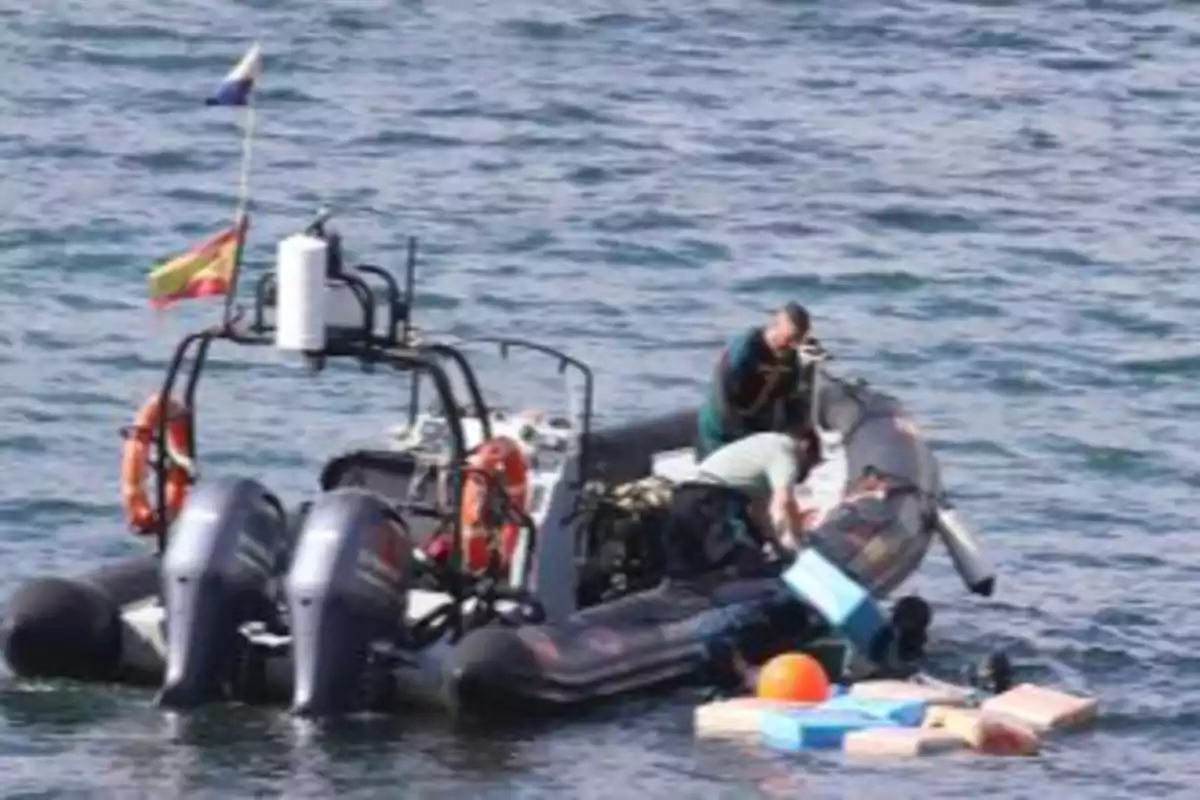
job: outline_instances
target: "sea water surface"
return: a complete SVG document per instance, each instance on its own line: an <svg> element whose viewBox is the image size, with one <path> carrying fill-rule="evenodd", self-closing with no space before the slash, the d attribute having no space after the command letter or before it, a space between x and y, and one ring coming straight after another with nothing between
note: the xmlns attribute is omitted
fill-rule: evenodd
<svg viewBox="0 0 1200 800"><path fill-rule="evenodd" d="M79 571L139 549L118 519L118 430L158 383L176 338L220 314L217 303L191 303L157 316L145 307L147 266L229 223L237 196L238 114L200 102L255 37L266 51L252 174L253 217L243 295L269 265L276 241L331 205L353 258L400 268L406 235L422 240L421 325L459 335L513 333L557 344L595 367L600 417L609 423L696 403L722 338L790 298L808 304L842 374L861 375L905 400L933 439L961 511L979 528L1002 575L995 599L968 598L939 550L908 586L934 602L937 658L953 665L1005 647L1029 678L1100 696L1103 716L1092 732L1054 740L1040 758L865 764L692 743L689 696L628 706L551 731L477 737L410 720L363 722L336 731L306 730L282 713L220 708L176 719L153 708L149 693L7 681L0 690L0 793L7 797L615 797L1105 797L1193 797L1200 774L1200 616L1196 613L1197 411L1200 208L1200 21L1195 4L1152 0L939 0L579 0L569 3L391 0L0 1L0 593L37 574ZM274 353L224 350L201 391L200 434L205 470L259 475L292 503L315 488L316 469L343 442L376 435L401 417L404 393L393 379L334 368L316 380ZM503 369L483 361L489 391L519 404L552 400L553 365Z"/></svg>

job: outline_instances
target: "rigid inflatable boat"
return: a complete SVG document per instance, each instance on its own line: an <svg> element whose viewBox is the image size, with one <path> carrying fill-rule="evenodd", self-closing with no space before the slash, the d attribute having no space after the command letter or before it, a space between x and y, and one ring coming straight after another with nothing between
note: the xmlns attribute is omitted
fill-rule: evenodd
<svg viewBox="0 0 1200 800"><path fill-rule="evenodd" d="M549 346L513 339L476 340L542 354L582 378L582 397L569 417L513 413L486 405L470 362L457 345L419 340L411 323L416 245L411 239L404 287L379 267L342 265L340 237L322 219L279 244L275 271L258 281L252 315L186 336L175 349L163 386L126 435L126 470L134 478L147 456L155 486L150 495L125 487L129 523L155 545L154 552L73 578L45 577L23 585L7 605L2 627L4 654L15 674L158 686L160 704L181 708L224 699L288 704L295 712L317 715L418 704L487 716L508 709L562 708L684 681L720 682L733 655L762 659L828 633L822 620L787 591L779 576L786 564L766 562L758 574L713 573L665 581L658 533L674 483L690 468L696 413L687 411L619 427L592 431L593 376L589 367ZM971 591L990 594L994 582L971 536L947 507L935 459L914 422L894 398L830 373L819 354L805 361L816 386L812 411L824 445L823 459L800 490L813 506L811 537L826 556L879 597L888 596L916 569L935 535L944 539ZM331 358L410 377L407 425L371 446L342 453L327 463L312 496L290 507L253 476L197 477L195 392L212 344L275 348L301 357L316 372ZM421 388L431 385L438 403L422 412Z"/></svg>

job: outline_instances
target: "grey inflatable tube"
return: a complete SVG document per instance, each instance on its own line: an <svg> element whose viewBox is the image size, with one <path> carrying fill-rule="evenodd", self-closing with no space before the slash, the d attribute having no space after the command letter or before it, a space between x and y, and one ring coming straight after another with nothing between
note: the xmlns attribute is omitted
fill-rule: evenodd
<svg viewBox="0 0 1200 800"><path fill-rule="evenodd" d="M879 597L889 594L918 568L936 531L938 504L942 489L939 466L915 421L894 397L867 387L865 383L847 381L822 371L817 382L815 416L822 428L840 433L848 471L843 501L813 534L815 546Z"/></svg>
<svg viewBox="0 0 1200 800"><path fill-rule="evenodd" d="M62 677L88 681L112 681L142 685L154 685L162 678L157 664L144 665L130 657L129 633L121 619L122 606L156 597L159 591L158 558L150 556L140 556L117 562L76 578L43 577L32 580L21 586L8 602L0 629L0 641L6 661L16 674L27 677Z"/></svg>

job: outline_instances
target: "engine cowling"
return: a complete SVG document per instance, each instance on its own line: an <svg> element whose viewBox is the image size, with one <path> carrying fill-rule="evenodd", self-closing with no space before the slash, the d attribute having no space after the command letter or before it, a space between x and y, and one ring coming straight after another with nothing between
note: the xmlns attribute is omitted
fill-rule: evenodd
<svg viewBox="0 0 1200 800"><path fill-rule="evenodd" d="M232 674L240 624L274 612L267 588L286 558L288 540L283 509L274 495L253 479L227 478L199 483L181 512L163 555L161 574L166 631L166 668L158 703L174 707L192 706L220 696Z"/></svg>
<svg viewBox="0 0 1200 800"><path fill-rule="evenodd" d="M384 499L360 488L344 487L324 493L314 501L300 530L285 584L292 633L293 673L293 712L321 716L354 709L363 680L372 642L396 636L403 628L412 581L413 553L411 537L405 522Z"/></svg>

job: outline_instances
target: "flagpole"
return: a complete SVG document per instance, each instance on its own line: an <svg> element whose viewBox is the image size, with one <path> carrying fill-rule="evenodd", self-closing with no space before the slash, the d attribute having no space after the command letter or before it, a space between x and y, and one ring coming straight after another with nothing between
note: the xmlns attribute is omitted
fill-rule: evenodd
<svg viewBox="0 0 1200 800"><path fill-rule="evenodd" d="M250 188L250 173L253 150L253 137L256 125L256 110L252 92L247 101L243 134L243 142L241 166L239 182L239 197L238 214L239 218L248 211Z"/></svg>
<svg viewBox="0 0 1200 800"><path fill-rule="evenodd" d="M242 143L242 153L239 180L238 198L234 221L238 229L238 240L225 299L222 323L223 327L227 327L232 323L233 303L237 293L238 280L243 258L244 244L249 221L248 216L250 200L250 180L253 152L253 141L256 124L256 112L252 92L248 98L245 110Z"/></svg>

